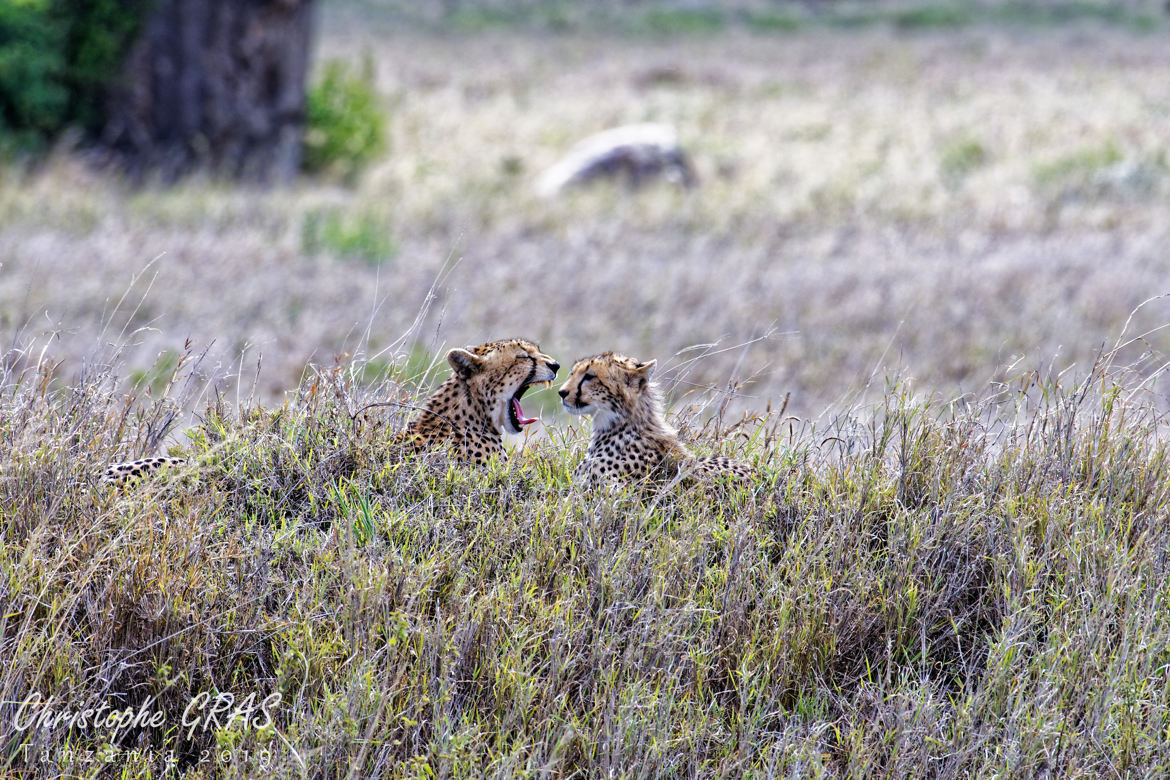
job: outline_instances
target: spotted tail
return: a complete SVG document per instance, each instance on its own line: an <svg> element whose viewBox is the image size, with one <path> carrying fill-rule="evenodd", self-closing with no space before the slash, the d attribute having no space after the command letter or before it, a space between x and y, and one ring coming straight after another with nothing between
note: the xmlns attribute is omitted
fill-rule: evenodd
<svg viewBox="0 0 1170 780"><path fill-rule="evenodd" d="M186 459L169 457L154 457L141 459L125 463L113 464L106 468L102 475L100 482L104 484L120 484L137 479L167 466L178 466L186 463Z"/></svg>

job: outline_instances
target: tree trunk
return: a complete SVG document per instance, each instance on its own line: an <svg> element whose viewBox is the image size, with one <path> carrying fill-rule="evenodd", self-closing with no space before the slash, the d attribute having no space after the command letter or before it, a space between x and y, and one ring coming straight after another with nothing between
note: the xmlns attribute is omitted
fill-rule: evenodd
<svg viewBox="0 0 1170 780"><path fill-rule="evenodd" d="M129 52L118 83L113 89L101 141L136 177L155 172L168 182L196 168L207 168L219 175L260 182L288 180L299 168L305 111L305 81L309 54L313 0L156 0L139 38Z"/></svg>

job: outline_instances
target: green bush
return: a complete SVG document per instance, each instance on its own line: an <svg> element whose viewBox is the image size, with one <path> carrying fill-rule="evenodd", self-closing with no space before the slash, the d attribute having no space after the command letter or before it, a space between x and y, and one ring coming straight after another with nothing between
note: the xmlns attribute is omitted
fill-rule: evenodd
<svg viewBox="0 0 1170 780"><path fill-rule="evenodd" d="M907 29L955 28L969 25L974 20L970 11L963 6L946 4L942 5L927 5L909 8L894 12L892 19L896 27Z"/></svg>
<svg viewBox="0 0 1170 780"><path fill-rule="evenodd" d="M132 42L136 37L154 0L50 0L59 23L65 30L66 83L70 94L69 121L91 130L96 129L101 121L100 105L108 86L115 77Z"/></svg>
<svg viewBox="0 0 1170 780"><path fill-rule="evenodd" d="M345 63L333 61L326 64L321 77L310 89L307 96L307 128L304 144L303 168L310 172L332 171L345 176L352 176L385 149L385 120L374 85L373 68L369 60L357 74Z"/></svg>
<svg viewBox="0 0 1170 780"><path fill-rule="evenodd" d="M339 210L313 210L306 214L302 227L302 247L306 254L329 253L341 258L360 259L373 267L392 259L397 254L398 246L388 234L383 220L372 214L362 214L348 220Z"/></svg>
<svg viewBox="0 0 1170 780"><path fill-rule="evenodd" d="M34 146L45 136L56 130L63 122L68 102L68 93L63 81L65 66L63 51L63 33L59 25L54 24L46 2L35 0L16 0L0 4L0 149L20 149Z"/></svg>
<svg viewBox="0 0 1170 780"><path fill-rule="evenodd" d="M0 151L36 151L70 124L93 129L100 119L97 109L104 90L114 76L130 41L137 31L149 6L149 0L6 0L0 3Z"/></svg>
<svg viewBox="0 0 1170 780"><path fill-rule="evenodd" d="M646 32L665 35L717 33L725 28L727 20L725 15L721 10L704 8L688 9L659 8L648 10L641 19L640 27Z"/></svg>
<svg viewBox="0 0 1170 780"><path fill-rule="evenodd" d="M968 138L961 138L955 140L943 147L940 159L940 168L944 179L952 183L960 181L967 175L985 165L989 160L990 156L988 151L983 144L976 140Z"/></svg>
<svg viewBox="0 0 1170 780"><path fill-rule="evenodd" d="M1057 188L1084 181L1125 159L1122 152L1116 142L1110 141L1104 145L1088 147L1036 166L1034 170L1034 178L1038 186L1048 188Z"/></svg>
<svg viewBox="0 0 1170 780"><path fill-rule="evenodd" d="M746 12L743 16L744 24L750 29L757 32L793 32L799 30L803 25L805 20L795 12L770 9L761 9Z"/></svg>

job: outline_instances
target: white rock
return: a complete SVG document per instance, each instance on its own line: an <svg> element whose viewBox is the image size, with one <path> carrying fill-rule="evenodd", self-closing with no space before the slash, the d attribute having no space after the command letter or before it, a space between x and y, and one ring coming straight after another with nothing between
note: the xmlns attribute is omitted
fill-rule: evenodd
<svg viewBox="0 0 1170 780"><path fill-rule="evenodd" d="M695 173L685 153L679 145L675 129L669 125L649 123L623 126L600 132L581 141L561 160L541 174L536 184L537 192L546 197L554 196L567 187L604 177L623 177L630 186L636 187L657 175L690 188L698 183Z"/></svg>

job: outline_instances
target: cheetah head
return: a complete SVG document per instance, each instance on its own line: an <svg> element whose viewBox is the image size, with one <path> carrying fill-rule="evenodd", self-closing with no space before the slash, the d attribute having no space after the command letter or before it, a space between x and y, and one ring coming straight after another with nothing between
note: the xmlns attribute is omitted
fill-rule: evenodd
<svg viewBox="0 0 1170 780"><path fill-rule="evenodd" d="M541 352L538 345L523 338L491 342L478 346L451 350L446 358L457 376L470 387L473 396L483 402L496 428L502 432L519 433L523 427L537 420L525 417L520 402L528 388L536 384L552 384L560 365L551 357Z"/></svg>
<svg viewBox="0 0 1170 780"><path fill-rule="evenodd" d="M622 419L629 417L642 400L652 396L649 383L656 361L642 362L614 352L608 352L579 360L573 366L569 378L558 392L566 410L572 414L593 415L595 429L605 429Z"/></svg>

